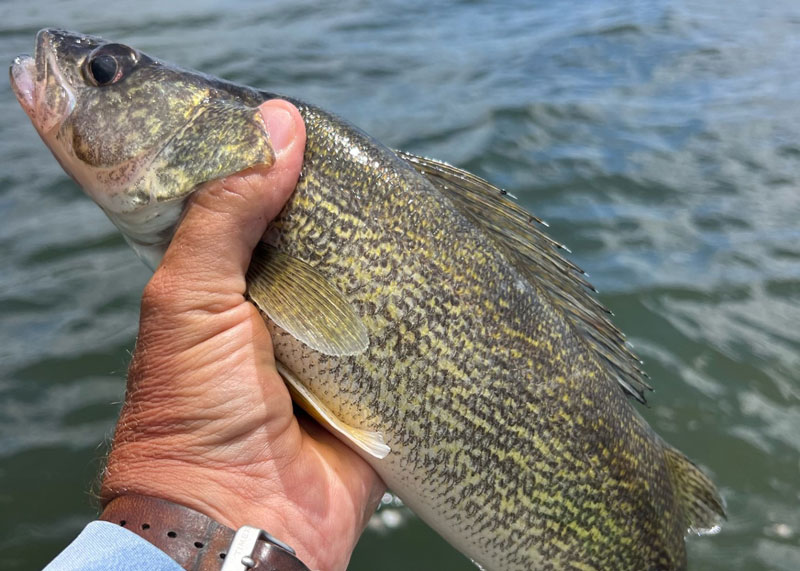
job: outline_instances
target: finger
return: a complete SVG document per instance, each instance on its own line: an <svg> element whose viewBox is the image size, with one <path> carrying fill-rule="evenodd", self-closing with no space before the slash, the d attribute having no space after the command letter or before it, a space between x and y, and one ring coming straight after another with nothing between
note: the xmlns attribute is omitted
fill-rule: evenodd
<svg viewBox="0 0 800 571"><path fill-rule="evenodd" d="M298 110L291 104L282 100L270 100L261 105L260 109L276 156L275 163L270 167L258 167L209 183L195 194L186 209L184 216L157 272L165 275L153 277L194 295L187 296L196 304L203 305L203 294L243 294L245 289L244 277L254 248L269 223L280 211L296 186L300 171L305 143L305 128ZM211 304L219 303L210 295L207 301Z"/></svg>

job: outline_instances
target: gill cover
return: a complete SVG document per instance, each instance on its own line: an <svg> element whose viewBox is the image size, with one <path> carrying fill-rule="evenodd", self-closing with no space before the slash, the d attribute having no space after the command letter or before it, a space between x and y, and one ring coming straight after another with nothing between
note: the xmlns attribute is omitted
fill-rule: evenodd
<svg viewBox="0 0 800 571"><path fill-rule="evenodd" d="M272 165L275 157L257 105L262 102L242 88L158 61L126 45L60 30L42 30L37 39L37 82L59 82L72 96L72 108L54 134L40 133L64 167L96 202L117 222L115 215L131 213L154 204L184 198L201 183L228 175L256 165Z"/></svg>

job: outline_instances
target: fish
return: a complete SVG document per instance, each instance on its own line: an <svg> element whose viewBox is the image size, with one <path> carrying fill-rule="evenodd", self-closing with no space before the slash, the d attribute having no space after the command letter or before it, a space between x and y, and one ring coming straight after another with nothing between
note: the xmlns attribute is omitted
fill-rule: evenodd
<svg viewBox="0 0 800 571"><path fill-rule="evenodd" d="M247 295L262 313L272 335L277 366L297 403L369 462L393 492L422 519L481 568L495 571L562 570L668 571L687 568L686 535L715 533L726 517L723 499L707 475L654 431L635 408L650 388L648 376L580 269L566 258L565 248L547 236L542 222L516 203L512 196L477 176L441 161L390 149L333 114L299 100L240 85L163 62L125 44L54 28L38 32L33 56L18 56L9 69L13 90L39 134L64 169L104 211L147 265L156 268L174 233L187 200L203 183L258 165L269 168L275 156L257 106L278 96L296 105L308 131L302 171L295 191L256 249L247 275Z"/></svg>

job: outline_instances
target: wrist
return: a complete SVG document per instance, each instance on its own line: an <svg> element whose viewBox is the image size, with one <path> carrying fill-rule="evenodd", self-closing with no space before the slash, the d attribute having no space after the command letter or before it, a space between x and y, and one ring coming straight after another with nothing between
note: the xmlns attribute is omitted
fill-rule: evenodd
<svg viewBox="0 0 800 571"><path fill-rule="evenodd" d="M288 392L273 363L269 336L261 316L249 303L221 312L183 312L182 319L188 320L180 333L158 322L172 306L156 295L162 286L154 276L147 303L143 302L140 336L128 377L128 389L100 491L104 503L124 494L141 494L161 498L189 507L235 530L245 524L262 529L293 547L301 560L311 569L333 570L345 569L357 541L384 490L382 481L363 459L313 422L298 424Z"/></svg>
<svg viewBox="0 0 800 571"><path fill-rule="evenodd" d="M263 530L250 526L245 526L234 530L195 510L167 500L141 495L131 494L114 498L105 508L99 519L124 528L138 535L165 553L184 569L195 571L243 571L255 567L288 571L311 571L308 567L296 557L294 549Z"/></svg>
<svg viewBox="0 0 800 571"><path fill-rule="evenodd" d="M166 450L182 449L174 441L164 444L148 441L116 442L109 456L101 487L101 497L104 505L117 496L138 494L161 498L191 508L234 530L244 525L259 527L294 548L299 559L311 569L345 569L357 541L383 490L381 482L371 485L355 482L351 485L362 489L338 490L319 486L318 467L274 466L274 462L217 466L198 457L196 462L170 456ZM362 503L351 498L368 498L366 511ZM304 474L316 474L311 480ZM336 480L336 475L331 473L330 480Z"/></svg>

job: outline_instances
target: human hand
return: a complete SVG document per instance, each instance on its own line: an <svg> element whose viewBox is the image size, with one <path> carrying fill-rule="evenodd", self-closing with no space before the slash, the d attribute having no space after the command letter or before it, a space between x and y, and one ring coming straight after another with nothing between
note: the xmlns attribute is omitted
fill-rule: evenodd
<svg viewBox="0 0 800 571"><path fill-rule="evenodd" d="M136 493L164 498L195 509L234 529L245 524L260 527L294 547L300 559L312 569L345 569L352 550L384 490L384 483L359 456L311 420L295 418L289 393L276 369L270 336L258 310L245 299L245 275L253 249L271 220L278 214L297 183L305 144L305 129L299 112L289 102L273 100L260 106L276 153L276 163L267 171L254 169L211 183L194 195L170 246L143 294L139 334L128 377L127 393L103 479L101 495L105 503L119 495Z"/></svg>

